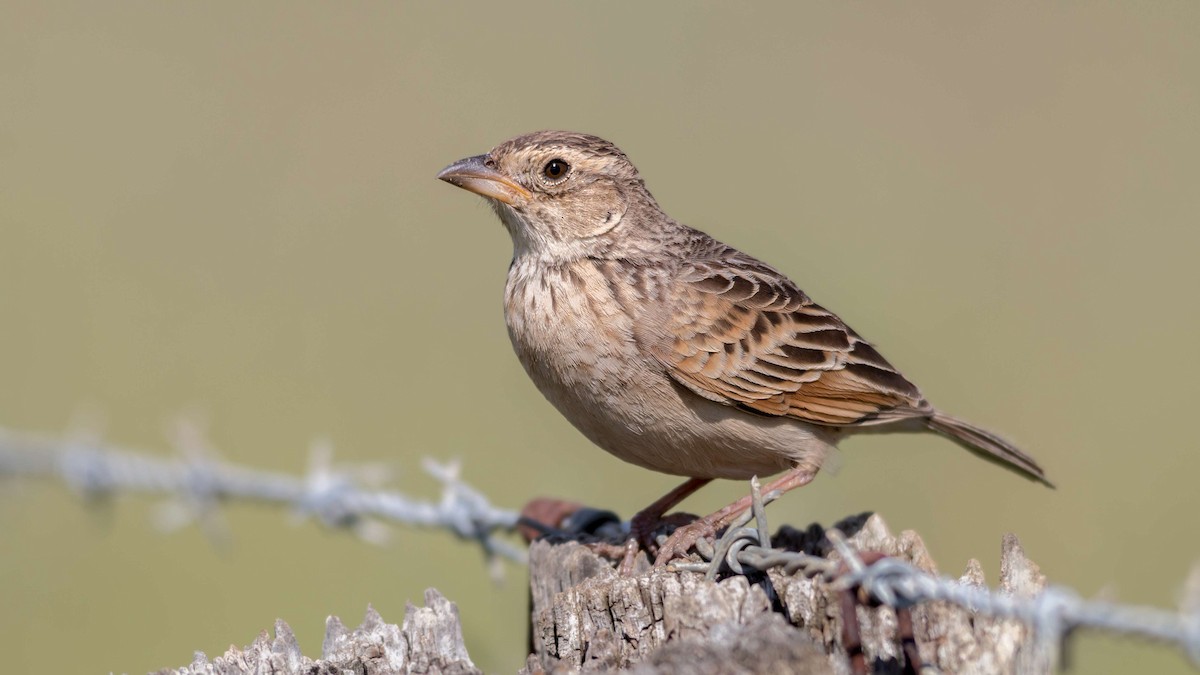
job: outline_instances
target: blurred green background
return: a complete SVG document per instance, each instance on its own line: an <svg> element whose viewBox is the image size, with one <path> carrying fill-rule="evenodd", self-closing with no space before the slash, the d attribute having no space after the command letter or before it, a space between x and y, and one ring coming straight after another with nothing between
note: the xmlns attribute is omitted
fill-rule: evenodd
<svg viewBox="0 0 1200 675"><path fill-rule="evenodd" d="M867 437L844 443L842 468L773 506L773 521L802 525L875 509L896 529L918 529L945 572L956 575L976 555L995 580L1001 534L1014 530L1054 582L1124 601L1172 606L1200 547L1197 531L1199 451L1188 422L1198 397L1200 202L1200 3L831 3L760 6L581 3L4 3L0 17L0 427L59 433L82 407L103 410L109 441L167 453L164 429L181 410L201 410L224 457L257 466L301 472L313 438L330 438L343 461L393 462L399 488L431 498L438 490L418 468L421 456L463 459L465 478L508 508L540 495L567 496L629 515L678 481L624 464L589 445L536 392L510 351L500 301L511 244L483 201L433 179L440 167L516 134L546 127L596 132L624 147L670 214L771 262L874 342L940 406L1017 439L1046 465L1057 492L1012 477L934 437ZM489 672L514 672L525 656L525 570L511 565L504 585L491 585L477 551L440 532L398 531L391 547L378 547L249 505L226 509L233 545L217 548L195 528L163 536L149 524L157 502L134 497L87 509L60 485L0 483L0 650L10 671L63 672L144 672L248 642L278 616L290 621L307 653L318 654L326 614L357 623L370 601L392 622L431 585L459 603L472 658ZM1171 650L1085 635L1075 647L1076 672L1181 672L1185 662ZM729 482L706 489L685 507L707 512L747 490Z"/></svg>

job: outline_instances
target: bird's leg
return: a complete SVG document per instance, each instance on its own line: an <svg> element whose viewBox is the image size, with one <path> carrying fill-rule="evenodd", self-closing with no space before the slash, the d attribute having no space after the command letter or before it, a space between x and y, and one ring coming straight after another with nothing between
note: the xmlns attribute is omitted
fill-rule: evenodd
<svg viewBox="0 0 1200 675"><path fill-rule="evenodd" d="M711 536L751 507L752 497L747 495L708 516L676 529L660 549L654 564L655 568L663 566L676 557L683 557L700 538ZM807 484L815 477L817 470L811 466L803 465L791 469L764 487L761 492L765 494L775 491L783 493Z"/></svg>
<svg viewBox="0 0 1200 675"><path fill-rule="evenodd" d="M677 505L689 496L712 480L708 478L690 478L633 516L631 520L630 528L631 538L635 539L648 552L654 543L651 537L665 513Z"/></svg>

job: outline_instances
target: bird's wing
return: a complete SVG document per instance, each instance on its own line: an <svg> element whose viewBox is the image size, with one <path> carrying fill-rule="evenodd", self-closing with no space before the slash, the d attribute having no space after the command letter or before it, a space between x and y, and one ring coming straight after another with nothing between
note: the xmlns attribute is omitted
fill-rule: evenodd
<svg viewBox="0 0 1200 675"><path fill-rule="evenodd" d="M917 388L834 314L814 303L785 276L755 259L742 257L685 263L681 269L673 311L664 319L654 352L675 380L705 398L767 415L787 416L827 426L868 425L927 415L933 411Z"/></svg>

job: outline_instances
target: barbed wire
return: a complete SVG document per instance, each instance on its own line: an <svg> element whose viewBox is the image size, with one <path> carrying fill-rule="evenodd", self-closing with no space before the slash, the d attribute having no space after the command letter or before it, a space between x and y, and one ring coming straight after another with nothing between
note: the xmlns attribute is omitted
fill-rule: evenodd
<svg viewBox="0 0 1200 675"><path fill-rule="evenodd" d="M62 439L0 430L0 476L56 478L84 497L105 498L124 493L159 495L171 500L159 519L160 526L173 529L195 521L215 537L222 536L217 506L230 501L251 501L290 507L294 513L329 527L350 530L376 544L384 537L384 523L442 529L481 546L497 574L500 557L524 562L526 552L498 535L513 532L522 520L518 512L495 507L483 494L462 480L458 464L424 460L423 469L442 484L442 495L436 502L418 500L399 492L372 488L369 472L334 469L328 443L314 446L307 473L300 476L239 466L219 459L194 426L181 425L173 441L178 457L161 457L139 453L91 439ZM1079 627L1124 634L1176 645L1200 669L1200 569L1189 580L1182 608L1177 612L1082 599L1069 588L1051 585L1034 597L1018 597L929 573L895 558L886 557L866 563L837 529L825 531L841 557L841 561L770 546L765 507L779 494L760 495L757 479L752 484L752 509L735 521L715 543L698 542L697 550L706 563L674 562L673 569L705 573L711 579L723 571L741 574L779 569L784 573L823 578L838 588L860 588L880 603L900 610L931 601L947 602L984 615L1020 621L1033 629L1039 641L1059 643Z"/></svg>
<svg viewBox="0 0 1200 675"><path fill-rule="evenodd" d="M158 513L158 524L166 530L196 522L216 539L225 538L217 507L228 501L249 501L287 506L301 518L311 518L328 527L346 529L378 544L386 535L386 523L446 530L463 539L477 542L495 565L500 557L524 562L524 550L496 535L514 530L520 514L493 506L485 496L460 478L460 465L424 460L422 468L442 485L439 501L420 501L395 490L371 489L369 472L337 469L332 462L332 450L327 443L315 444L305 476L242 467L220 460L194 424L180 423L173 437L177 457L160 457L135 452L89 439L62 439L11 432L0 428L0 475L58 478L74 491L88 498L104 498L123 493L160 495L171 499Z"/></svg>
<svg viewBox="0 0 1200 675"><path fill-rule="evenodd" d="M764 507L780 495L776 491L762 496L757 479L751 480L752 509L734 521L713 545L701 540L695 549L706 562L698 563L677 562L670 565L677 570L703 572L712 580L722 571L744 575L753 571L764 572L777 568L784 573L824 578L835 589L860 588L881 604L900 610L931 601L950 603L984 615L1002 619L1014 619L1032 628L1043 653L1052 653L1077 629L1095 629L1179 646L1194 667L1200 668L1200 567L1193 570L1178 612L1083 599L1070 588L1050 584L1034 597L1019 597L933 575L895 557L881 557L868 563L839 530L830 528L824 532L840 556L842 561L771 547Z"/></svg>

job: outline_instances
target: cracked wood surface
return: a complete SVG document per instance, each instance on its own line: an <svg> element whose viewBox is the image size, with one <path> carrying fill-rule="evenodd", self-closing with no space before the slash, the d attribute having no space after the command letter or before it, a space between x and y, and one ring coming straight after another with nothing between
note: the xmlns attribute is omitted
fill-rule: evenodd
<svg viewBox="0 0 1200 675"><path fill-rule="evenodd" d="M777 570L751 577L732 575L714 582L699 573L650 570L644 560L637 576L617 576L613 564L576 542L537 541L530 548L532 629L530 654L521 672L529 675L603 671L648 675L686 672L701 675L748 674L851 673L843 644L837 591L821 580L783 574ZM479 672L466 652L457 607L432 588L425 595L426 607L408 606L402 625L388 624L370 607L361 626L351 631L336 617L329 617L320 660L304 657L288 624L277 620L274 639L265 631L245 649L232 648L211 660L199 651L190 666L160 671L157 675L240 675L254 673L310 675L404 675L430 673L473 675ZM1019 622L991 618L947 603L926 603L912 608L913 631L923 663L943 673L1049 673L1050 657ZM919 536L909 531L894 537L879 516L863 516L838 523L855 549L897 557L933 574L938 571ZM860 606L856 607L864 654L874 673L904 672L896 612L886 607ZM1002 542L1000 590L1019 596L1033 596L1043 589L1046 581L1012 534ZM776 546L827 556L831 554L822 529L815 525L803 531L784 527L773 539ZM972 559L960 581L982 587L985 583L980 563Z"/></svg>
<svg viewBox="0 0 1200 675"><path fill-rule="evenodd" d="M369 607L362 625L353 630L346 628L337 616L327 618L321 658L316 660L303 656L291 628L282 620L276 620L274 639L264 630L250 645L241 650L232 646L225 654L209 660L203 652L197 652L191 664L177 669L162 670L154 675L344 675L414 675L421 674L478 675L482 672L474 666L465 648L457 607L434 589L425 592L425 608L408 604L403 623L399 625L386 623L374 609Z"/></svg>
<svg viewBox="0 0 1200 675"><path fill-rule="evenodd" d="M612 564L578 543L535 542L530 549L533 652L524 673L618 671L645 675L677 672L718 673L851 673L843 645L837 593L824 581L772 572L755 578L733 575L714 583L698 573L645 570L633 577L618 577ZM923 662L947 673L1048 673L1049 663L1019 622L993 619L946 603L927 603L912 609L914 633ZM938 571L919 536L912 531L893 536L881 518L873 516L839 522L857 551L881 551L934 574ZM901 672L904 666L895 611L886 607L857 607L865 656L875 672ZM1002 545L1001 590L1030 597L1042 590L1046 581L1011 534ZM782 531L774 540L778 545L789 541L797 549L828 556L828 542L821 546L823 532L815 526L804 532ZM984 586L981 565L972 559L962 578L963 583Z"/></svg>

